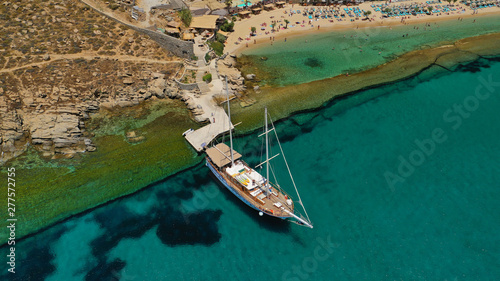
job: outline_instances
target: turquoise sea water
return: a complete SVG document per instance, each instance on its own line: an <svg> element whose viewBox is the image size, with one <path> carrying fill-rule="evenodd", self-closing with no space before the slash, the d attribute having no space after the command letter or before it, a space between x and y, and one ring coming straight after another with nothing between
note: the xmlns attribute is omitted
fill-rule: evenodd
<svg viewBox="0 0 500 281"><path fill-rule="evenodd" d="M87 212L16 243L16 275L1 272L1 280L498 280L500 276L500 188L500 148L498 144L500 129L498 110L500 106L500 61L482 59L425 82L420 79L426 75L365 91L331 103L316 111L296 115L277 123L277 128L305 205L315 227L311 229L260 216L218 184L202 163L132 195ZM236 148L250 164L259 163L261 142L253 135L235 139ZM1 252L4 257L9 253L4 245Z"/></svg>
<svg viewBox="0 0 500 281"><path fill-rule="evenodd" d="M490 16L477 18L475 23L471 25L472 19L467 19L462 21L454 20L433 23L428 26L423 23L391 27L363 28L343 31L322 33L314 33L304 36L289 38L285 41L281 39L266 47L246 50L242 53L247 55L259 70L264 69L269 74L262 78L266 84L282 86L287 85L304 83L336 76L341 74L357 72L380 65L404 53L418 49L436 46L445 42L453 42L463 38L500 31L500 16ZM264 40L264 44L271 44L267 37L259 40ZM260 57L268 57L266 61L261 60Z"/></svg>

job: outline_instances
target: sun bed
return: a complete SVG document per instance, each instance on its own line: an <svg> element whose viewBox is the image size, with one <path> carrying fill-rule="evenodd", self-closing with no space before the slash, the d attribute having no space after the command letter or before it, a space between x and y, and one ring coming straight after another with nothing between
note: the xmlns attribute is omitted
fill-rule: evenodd
<svg viewBox="0 0 500 281"><path fill-rule="evenodd" d="M262 191L260 188L257 188L257 189L251 192L250 194L254 197L255 197L259 194L263 192Z"/></svg>

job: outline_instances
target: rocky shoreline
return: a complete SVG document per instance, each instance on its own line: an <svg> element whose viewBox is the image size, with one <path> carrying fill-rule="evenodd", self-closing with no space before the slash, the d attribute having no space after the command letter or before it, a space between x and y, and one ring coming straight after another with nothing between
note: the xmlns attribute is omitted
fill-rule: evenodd
<svg viewBox="0 0 500 281"><path fill-rule="evenodd" d="M86 122L90 119L92 114L101 109L114 110L137 105L150 99L179 98L179 90L174 82L165 77L165 73L155 71L154 67L147 67L138 73L134 71L125 71L113 73L102 73L95 71L89 74L96 79L84 81L82 73L76 75L56 71L54 79L66 80L69 76L73 76L74 86L66 86L72 83L58 83L50 86L46 84L38 85L30 84L27 88L20 85L25 80L37 80L36 76L47 69L42 68L32 72L27 71L19 75L20 83L14 83L0 94L0 164L4 164L8 160L21 154L30 146L41 152L42 157L53 158L72 158L78 153L91 152L97 149L92 140L92 133L86 130ZM102 86L111 79L122 82ZM102 61L103 66L111 62L107 59ZM107 78L98 77L102 75Z"/></svg>
<svg viewBox="0 0 500 281"><path fill-rule="evenodd" d="M117 64L114 60L96 58L91 62L83 62L94 65L93 71L83 71L70 67L77 63L81 64L83 60L57 62L44 68L19 70L10 77L12 81L21 80L7 88L0 96L0 165L21 154L31 145L46 158L71 158L79 153L92 152L98 149L92 140L93 134L86 129L86 123L92 115L102 109L114 111L123 108L139 105L150 100L169 98L182 100L191 112L193 119L199 123L208 122L204 111L191 96L202 94L197 86L191 90L183 90L173 78L172 71L159 71L158 67L145 66L141 71L123 70L136 68L123 65L122 71L98 72L102 68L109 68L109 64ZM246 90L245 79L236 67L236 57L227 56L217 61L218 71L228 77L229 91L239 96ZM23 80L32 81L39 79L41 74L44 80L62 80L58 83L24 86ZM47 71L66 66L66 72L59 70L53 70L54 77L47 76ZM253 80L256 76L249 76L246 80ZM78 75L69 73L78 70Z"/></svg>

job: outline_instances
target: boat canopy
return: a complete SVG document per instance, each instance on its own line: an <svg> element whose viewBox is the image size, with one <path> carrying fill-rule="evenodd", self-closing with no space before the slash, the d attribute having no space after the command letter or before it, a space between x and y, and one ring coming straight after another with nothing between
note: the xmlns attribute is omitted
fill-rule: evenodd
<svg viewBox="0 0 500 281"><path fill-rule="evenodd" d="M231 163L231 155L229 146L223 143L220 143L216 145L216 146L208 148L206 151L207 154L215 165L216 165L220 168L230 163ZM233 154L234 160L236 160L242 157L242 155L234 150L233 149Z"/></svg>

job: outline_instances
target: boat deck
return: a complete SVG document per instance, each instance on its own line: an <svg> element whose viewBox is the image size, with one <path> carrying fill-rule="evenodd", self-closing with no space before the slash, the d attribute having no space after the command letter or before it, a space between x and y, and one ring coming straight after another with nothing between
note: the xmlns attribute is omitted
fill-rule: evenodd
<svg viewBox="0 0 500 281"><path fill-rule="evenodd" d="M222 171L218 171L224 178L240 196L262 211L272 216L283 217L290 217L294 209L294 204L290 197L275 187L270 186L265 178L256 171L249 167L245 162L238 160L233 167L224 167ZM265 190L266 186L268 187L270 191L266 197Z"/></svg>

